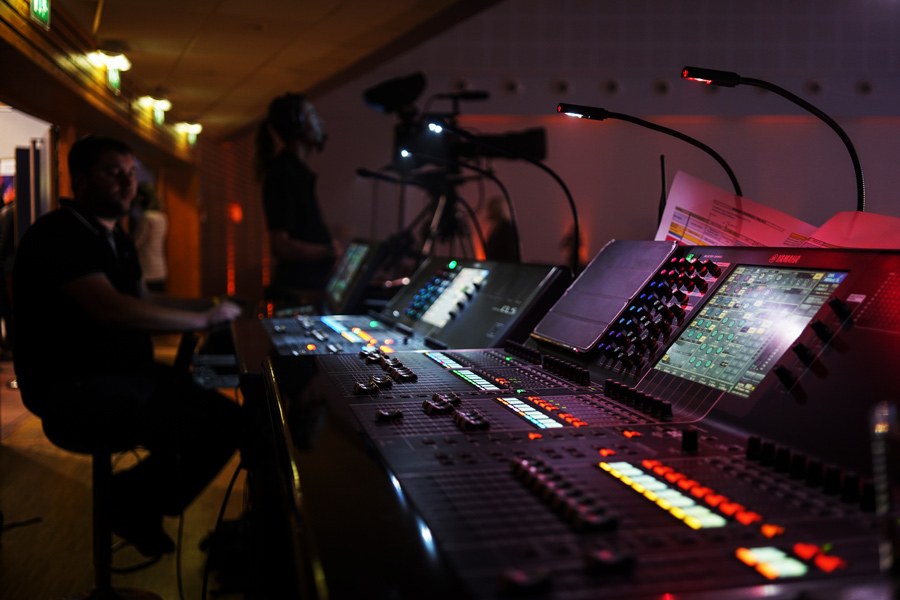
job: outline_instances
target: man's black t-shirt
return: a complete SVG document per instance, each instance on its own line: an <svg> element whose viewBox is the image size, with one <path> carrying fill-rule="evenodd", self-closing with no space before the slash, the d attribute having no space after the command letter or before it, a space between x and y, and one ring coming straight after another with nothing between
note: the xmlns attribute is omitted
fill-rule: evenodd
<svg viewBox="0 0 900 600"><path fill-rule="evenodd" d="M332 238L321 214L315 191L316 176L305 163L289 152L280 152L267 168L263 185L263 200L268 230L285 230L290 238L312 243L331 245ZM332 258L322 260L304 262L279 260L276 266L273 283L283 288L303 290L324 290L334 262Z"/></svg>
<svg viewBox="0 0 900 600"><path fill-rule="evenodd" d="M41 398L33 392L58 386L60 382L99 372L118 373L141 373L153 363L152 341L149 335L97 322L62 289L66 284L88 275L105 274L118 291L139 298L141 272L134 246L127 234L118 228L112 233L75 203L63 200L60 208L45 215L29 227L19 245L13 274L14 316L18 338L14 357L16 373L27 406L35 398L42 403L56 401L50 398ZM42 406L29 406L35 413L42 413Z"/></svg>

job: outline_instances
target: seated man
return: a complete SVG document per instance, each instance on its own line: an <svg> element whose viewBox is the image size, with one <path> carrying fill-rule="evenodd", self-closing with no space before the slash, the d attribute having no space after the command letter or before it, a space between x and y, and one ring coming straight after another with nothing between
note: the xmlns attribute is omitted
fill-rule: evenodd
<svg viewBox="0 0 900 600"><path fill-rule="evenodd" d="M118 222L128 211L136 191L135 157L129 146L112 138L86 137L73 144L68 159L74 199L60 201L61 207L43 216L29 227L19 245L13 276L15 322L21 343L14 356L16 374L24 405L48 424L82 446L103 439L146 448L150 454L134 468L114 476L112 525L114 532L133 543L147 557L173 551L174 544L162 527L162 515L178 515L220 471L237 449L243 409L223 395L194 386L189 375L154 361L151 333L200 331L236 318L241 309L231 302L206 303L204 309L189 308L198 301L151 295L143 282L135 247Z"/></svg>

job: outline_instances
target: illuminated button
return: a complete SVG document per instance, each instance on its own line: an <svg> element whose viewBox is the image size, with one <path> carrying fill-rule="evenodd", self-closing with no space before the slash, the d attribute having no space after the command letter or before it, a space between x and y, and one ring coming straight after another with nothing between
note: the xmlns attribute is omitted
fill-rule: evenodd
<svg viewBox="0 0 900 600"><path fill-rule="evenodd" d="M718 507L720 511L728 516L733 516L739 511L746 509L742 505L735 503L723 503Z"/></svg>
<svg viewBox="0 0 900 600"><path fill-rule="evenodd" d="M798 543L793 546L793 551L796 555L805 560L810 560L820 552L819 546L812 544Z"/></svg>
<svg viewBox="0 0 900 600"><path fill-rule="evenodd" d="M677 482L677 486L685 490L688 490L699 485L696 481L688 479L682 479Z"/></svg>
<svg viewBox="0 0 900 600"><path fill-rule="evenodd" d="M776 579L790 577L799 577L805 575L808 571L808 567L801 562L789 557L786 557L779 560L764 563L761 570L758 565L757 570L770 579Z"/></svg>
<svg viewBox="0 0 900 600"><path fill-rule="evenodd" d="M745 525L749 525L762 520L762 516L757 513L748 511L740 511L735 514L735 519L741 523Z"/></svg>
<svg viewBox="0 0 900 600"><path fill-rule="evenodd" d="M676 483L680 480L685 479L686 475L673 471L665 474L665 479L672 483Z"/></svg>
<svg viewBox="0 0 900 600"><path fill-rule="evenodd" d="M694 506L696 503L688 497L674 490L667 490L657 494L658 497L670 503L674 507L682 508Z"/></svg>
<svg viewBox="0 0 900 600"><path fill-rule="evenodd" d="M690 494L698 498L704 498L712 492L709 488L702 486L698 485L689 489Z"/></svg>
<svg viewBox="0 0 900 600"><path fill-rule="evenodd" d="M728 502L728 498L724 496L717 494L707 494L703 499L706 503L713 507L717 507L724 502Z"/></svg>
<svg viewBox="0 0 900 600"><path fill-rule="evenodd" d="M606 448L602 448L599 450L599 454L604 457L612 456L616 454L614 450Z"/></svg>
<svg viewBox="0 0 900 600"><path fill-rule="evenodd" d="M783 535L785 531L784 527L776 525L770 524L764 524L761 528L761 532L765 537L772 538L778 536Z"/></svg>
<svg viewBox="0 0 900 600"><path fill-rule="evenodd" d="M814 563L816 567L825 572L830 573L836 570L845 568L847 564L842 558L830 555L820 554L815 557Z"/></svg>

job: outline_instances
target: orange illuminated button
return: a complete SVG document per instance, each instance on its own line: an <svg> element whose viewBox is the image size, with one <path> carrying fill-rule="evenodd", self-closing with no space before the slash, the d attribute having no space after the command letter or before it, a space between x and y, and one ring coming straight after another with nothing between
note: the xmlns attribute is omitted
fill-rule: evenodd
<svg viewBox="0 0 900 600"><path fill-rule="evenodd" d="M641 437L642 434L639 432L631 430L625 430L621 433L627 438Z"/></svg>
<svg viewBox="0 0 900 600"><path fill-rule="evenodd" d="M825 572L830 573L836 570L845 568L847 564L844 560L836 556L820 554L815 557L814 564L821 570Z"/></svg>
<svg viewBox="0 0 900 600"><path fill-rule="evenodd" d="M776 525L770 524L765 524L761 527L761 531L764 536L770 538L778 536L783 535L785 531L784 527Z"/></svg>
<svg viewBox="0 0 900 600"><path fill-rule="evenodd" d="M653 470L661 464L658 460L644 459L641 464L644 468L649 470Z"/></svg>
<svg viewBox="0 0 900 600"><path fill-rule="evenodd" d="M736 550L736 557L742 562L747 565L753 567L758 563L757 559L751 550L745 547L741 547Z"/></svg>
<svg viewBox="0 0 900 600"><path fill-rule="evenodd" d="M604 457L612 456L616 454L614 450L606 448L603 448L599 449L599 454Z"/></svg>
<svg viewBox="0 0 900 600"><path fill-rule="evenodd" d="M798 543L794 545L793 550L796 555L805 560L810 560L820 552L818 545L810 544Z"/></svg>
<svg viewBox="0 0 900 600"><path fill-rule="evenodd" d="M532 440L541 439L543 436L539 433L535 433L533 432L528 434L529 439Z"/></svg>

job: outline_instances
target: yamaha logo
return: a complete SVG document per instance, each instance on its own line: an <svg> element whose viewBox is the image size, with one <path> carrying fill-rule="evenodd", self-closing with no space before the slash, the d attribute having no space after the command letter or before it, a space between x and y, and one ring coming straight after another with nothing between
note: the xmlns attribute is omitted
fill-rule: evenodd
<svg viewBox="0 0 900 600"><path fill-rule="evenodd" d="M801 258L801 255L775 254L770 257L769 262L771 264L795 264L799 262Z"/></svg>

